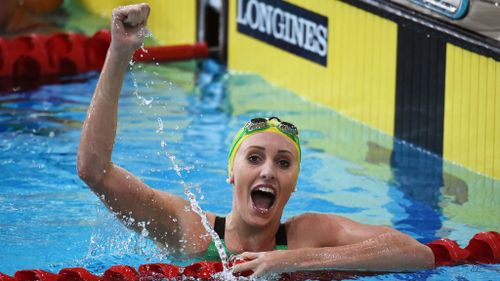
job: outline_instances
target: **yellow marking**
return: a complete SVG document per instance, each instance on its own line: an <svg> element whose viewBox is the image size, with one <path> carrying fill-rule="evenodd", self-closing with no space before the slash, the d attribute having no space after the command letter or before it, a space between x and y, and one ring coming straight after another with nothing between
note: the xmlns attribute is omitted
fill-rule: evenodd
<svg viewBox="0 0 500 281"><path fill-rule="evenodd" d="M461 66L460 64L459 49L451 48L449 44L447 44L447 50L445 89L445 101L444 124L443 156L451 160L457 161L459 160L457 156L452 153L458 150L458 130L457 126L461 122L452 122L455 120L459 120L460 116L459 100L460 96L457 90L462 86L458 84L461 80L461 74L458 70Z"/></svg>
<svg viewBox="0 0 500 281"><path fill-rule="evenodd" d="M467 163L467 165L474 165L470 160L469 135L471 134L472 130L471 122L472 114L476 114L471 111L471 100L472 96L471 87L471 81L473 80L471 76L471 54L466 51L462 51L462 71L463 91L459 92L462 94L462 114L461 118L462 122L462 129L458 132L460 132L460 138L462 141L461 145L462 155L461 159L462 163Z"/></svg>
<svg viewBox="0 0 500 281"><path fill-rule="evenodd" d="M473 56L471 53L470 58L470 71L469 75L470 79L469 106L470 114L470 119L467 121L470 125L468 138L469 142L468 151L468 162L477 167L479 167L478 162L478 154L479 150L477 138L478 138L478 129L482 126L478 122L478 116L480 113L478 106L479 90L478 79L479 81L479 56Z"/></svg>
<svg viewBox="0 0 500 281"><path fill-rule="evenodd" d="M500 178L500 120L500 99L500 62L465 50L447 43L447 57L445 89L445 105L443 155L445 159L458 163L470 169L495 178Z"/></svg>
<svg viewBox="0 0 500 281"><path fill-rule="evenodd" d="M111 16L112 9L118 6L145 2L150 4L151 8L151 13L148 22L148 26L154 37L160 44L172 45L181 44L192 44L196 42L196 1L192 0L185 1L169 0L105 0L81 0L82 4L92 12L109 19Z"/></svg>
<svg viewBox="0 0 500 281"><path fill-rule="evenodd" d="M236 22L237 1L233 0L229 2L228 37L228 66L232 69L258 73L268 80L292 91L312 101L325 105L393 136L394 116L397 24L337 0L294 0L288 2L328 17L328 50L327 67L320 65L238 32Z"/></svg>
<svg viewBox="0 0 500 281"><path fill-rule="evenodd" d="M494 127L495 103L490 101L495 100L495 63L490 60L487 60L487 72L485 75L487 79L485 96L486 100L486 117L487 121L485 124L485 168L484 173L489 175L493 175L494 167Z"/></svg>
<svg viewBox="0 0 500 281"><path fill-rule="evenodd" d="M500 63L496 61L495 78L495 95L494 93L495 104L494 115L492 116L494 125L494 129L495 135L493 149L494 147L494 168L493 175L498 178L500 178L500 111ZM500 186L500 182L498 185Z"/></svg>
<svg viewBox="0 0 500 281"><path fill-rule="evenodd" d="M486 135L485 133L487 120L486 115L486 97L487 75L486 77L487 69L487 59L482 56L478 58L478 68L477 75L478 79L477 84L477 113L477 131L476 140L477 152L476 157L478 170L482 170L485 171L485 161L486 157L485 152Z"/></svg>

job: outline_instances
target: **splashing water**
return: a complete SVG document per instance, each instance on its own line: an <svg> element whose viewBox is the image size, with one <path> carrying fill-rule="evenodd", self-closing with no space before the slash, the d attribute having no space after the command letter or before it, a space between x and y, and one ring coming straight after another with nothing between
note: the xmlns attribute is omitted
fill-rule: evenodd
<svg viewBox="0 0 500 281"><path fill-rule="evenodd" d="M181 173L181 169L175 160L175 155L168 155L171 162L177 175L181 179L180 183L184 188L184 192L188 199L192 210L200 216L202 224L213 240L214 242L222 262L223 268L223 272L230 272L228 262L228 258L221 240L217 233L214 231L209 222L205 212L200 207L195 194L191 190L191 186L184 181Z"/></svg>
<svg viewBox="0 0 500 281"><path fill-rule="evenodd" d="M164 133L163 132L164 127L162 119L159 117L157 118L158 124L158 129L156 131L157 135L158 134Z"/></svg>
<svg viewBox="0 0 500 281"><path fill-rule="evenodd" d="M192 186L184 181L181 172L182 168L177 164L175 155L166 154L170 160L177 175L180 179L180 184L184 187L184 192L188 199L192 210L193 211L200 216L202 224L214 242L223 266L223 272L219 273L216 280L248 280L247 278L235 277L230 269L229 270L228 258L221 240L217 233L212 228L205 213L201 208L196 198L196 196L191 190ZM153 98L147 99L140 95L137 81L133 71L134 63L131 59L130 64L131 75L133 79L134 92L133 93L140 101L140 106L147 106L151 107L152 105ZM157 119L158 125L157 134L163 133L164 127L163 120L159 116ZM164 148L167 146L166 142L162 140L161 147ZM149 233L141 233L144 238ZM142 44L141 49L146 52L147 52ZM150 33L145 36L151 36Z"/></svg>
<svg viewBox="0 0 500 281"><path fill-rule="evenodd" d="M132 59L130 62L130 72L132 77L134 89L133 93L137 98L140 102L140 105L143 106L152 106L153 98L149 99L147 99L139 94L139 89L136 77L133 71L133 67L135 63L134 63Z"/></svg>
<svg viewBox="0 0 500 281"><path fill-rule="evenodd" d="M105 208L97 207L97 217L108 227L94 229L90 238L90 242L86 256L81 259L74 261L80 266L98 271L103 270L102 264L110 263L114 264L128 257L132 254L137 254L143 256L162 262L169 262L169 258L168 244L166 248L159 247L146 238L149 234L146 229L147 222L137 222L142 229L141 233L137 234L133 232L125 231L125 227L134 223L134 218L128 217L123 225L117 222L115 218L118 214L114 213L109 213Z"/></svg>

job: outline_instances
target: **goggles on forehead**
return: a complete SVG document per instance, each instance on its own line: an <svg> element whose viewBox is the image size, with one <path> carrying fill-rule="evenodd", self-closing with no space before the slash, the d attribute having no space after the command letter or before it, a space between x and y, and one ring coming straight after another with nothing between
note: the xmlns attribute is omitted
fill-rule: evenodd
<svg viewBox="0 0 500 281"><path fill-rule="evenodd" d="M229 153L228 162L228 173L230 176L234 160L235 155L239 147L244 140L251 135L258 132L265 132L267 131L276 133L281 134L287 137L292 140L297 150L299 158L299 164L300 166L301 151L300 147L299 134L297 127L291 123L282 121L277 117L272 117L266 118L254 118L249 121L245 125L237 134L234 139Z"/></svg>
<svg viewBox="0 0 500 281"><path fill-rule="evenodd" d="M249 133L258 130L263 130L273 126L277 128L282 132L286 134L290 137L295 141L298 142L298 135L299 135L297 127L291 123L282 121L277 117L272 117L266 118L254 118L245 124L245 130Z"/></svg>

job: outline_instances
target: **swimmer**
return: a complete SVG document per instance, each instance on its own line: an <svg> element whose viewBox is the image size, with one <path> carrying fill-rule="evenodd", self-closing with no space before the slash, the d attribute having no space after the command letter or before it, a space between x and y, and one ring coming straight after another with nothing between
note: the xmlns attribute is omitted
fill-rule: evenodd
<svg viewBox="0 0 500 281"><path fill-rule="evenodd" d="M232 211L223 219L207 211L208 220L223 239L228 251L250 261L236 265L233 271L242 272L252 269L254 277L275 273L320 269L380 271L409 271L434 268L434 257L430 249L409 236L388 227L363 224L332 214L307 213L288 219L284 224L280 224L284 207L295 190L299 173L301 153L297 127L274 117L252 119L238 132L231 148L228 167L228 182L232 185L233 193ZM78 154L78 175L102 200L107 207L125 222L134 222L129 226L140 232L144 226L141 222L149 222L146 226L150 238L159 245L167 246L171 253L187 257L212 258L214 245L202 224L198 215L191 211L186 212L189 202L175 195L149 187L137 177L110 161L116 134L118 102L124 77L134 51L141 46L147 31L147 21L150 9L147 3L116 8L113 12L111 29L112 41L83 126Z"/></svg>

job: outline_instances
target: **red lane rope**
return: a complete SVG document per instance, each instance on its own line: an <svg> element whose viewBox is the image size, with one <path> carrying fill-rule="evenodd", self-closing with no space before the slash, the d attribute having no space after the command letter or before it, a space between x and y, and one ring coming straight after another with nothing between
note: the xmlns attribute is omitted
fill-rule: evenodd
<svg viewBox="0 0 500 281"><path fill-rule="evenodd" d="M85 35L73 33L58 33L51 35L39 35L21 36L10 39L0 38L0 78L26 78L31 79L46 76L61 76L78 74L101 69L111 40L109 30L102 30L90 37ZM156 61L160 62L201 58L208 57L208 46L204 43L197 43L192 45L162 46L147 47L145 50L139 49L134 56L135 60L144 62L151 61Z"/></svg>
<svg viewBox="0 0 500 281"><path fill-rule="evenodd" d="M203 261L184 267L168 264L158 263L141 265L138 269L125 265L115 265L106 270L102 276L94 274L83 268L64 268L57 274L41 270L18 270L13 277L0 272L0 281L149 281L165 279L170 280L185 277L192 277L210 281L215 274L223 271L222 262L209 262ZM433 241L427 244L434 253L436 266L450 266L463 264L490 263L500 263L500 234L494 231L478 233L471 239L467 247L463 249L454 241L446 238ZM380 273L354 272L324 271L317 272L298 272L282 274L281 280L297 280L317 279L321 276L321 280L344 279L359 276L375 275ZM249 276L253 272L245 272L242 276Z"/></svg>
<svg viewBox="0 0 500 281"><path fill-rule="evenodd" d="M427 244L434 253L436 266L444 266L464 264L469 263L473 264L480 263L486 263L490 264L495 263L500 263L500 233L493 231L483 232L475 234L473 238L470 240L468 245L463 250L455 241L445 238L434 241Z"/></svg>

